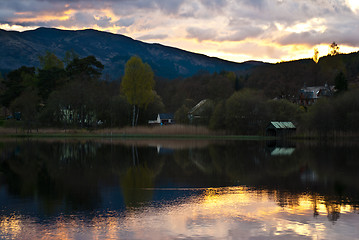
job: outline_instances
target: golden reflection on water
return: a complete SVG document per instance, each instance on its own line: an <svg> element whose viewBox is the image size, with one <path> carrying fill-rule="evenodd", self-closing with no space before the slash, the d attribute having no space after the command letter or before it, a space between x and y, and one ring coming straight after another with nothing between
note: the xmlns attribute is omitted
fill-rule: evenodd
<svg viewBox="0 0 359 240"><path fill-rule="evenodd" d="M16 237L21 231L21 226L22 224L21 217L19 217L12 215L14 216L9 216L1 217L0 226L1 233L4 235L11 235Z"/></svg>
<svg viewBox="0 0 359 240"><path fill-rule="evenodd" d="M149 205L126 210L121 216L112 212L100 214L87 221L80 215L59 217L56 221L46 225L38 223L25 216L18 216L2 217L0 223L1 235L12 238L49 239L164 239L187 238L246 239L253 237L269 238L282 237L286 238L295 237L306 237L314 239L348 239L355 238L359 233L359 215L353 212L353 208L348 204L340 204L326 200L321 196L314 194L302 194L296 195L274 191L258 190L252 190L245 187L234 187L230 188L218 188L202 189L200 194L194 194L189 197L175 200L159 206ZM333 214L339 218L330 221ZM153 189L150 191L165 191L158 189Z"/></svg>

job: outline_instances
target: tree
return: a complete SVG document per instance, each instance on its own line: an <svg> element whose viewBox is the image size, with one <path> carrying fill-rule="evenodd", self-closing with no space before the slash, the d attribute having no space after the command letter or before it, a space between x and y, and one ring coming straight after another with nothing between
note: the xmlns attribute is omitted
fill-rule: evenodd
<svg viewBox="0 0 359 240"><path fill-rule="evenodd" d="M37 84L37 80L34 67L27 67L23 66L18 69L11 71L3 82L5 89L2 95L1 96L1 102L3 106L8 107L10 106L11 102L15 100L18 96L19 97L24 90L29 87L34 88Z"/></svg>
<svg viewBox="0 0 359 240"><path fill-rule="evenodd" d="M20 96L13 101L10 107L13 113L17 112L21 113L21 120L23 120L24 126L28 131L29 132L31 132L31 130L37 122L39 97L38 96L37 92L33 89L27 88Z"/></svg>
<svg viewBox="0 0 359 240"><path fill-rule="evenodd" d="M278 100L271 100L267 101L266 106L268 107L266 107L269 111L269 116L271 121L282 121L286 122L288 121L292 121L296 122L299 118L300 114L300 109L298 105L289 101L285 99L282 99Z"/></svg>
<svg viewBox="0 0 359 240"><path fill-rule="evenodd" d="M155 94L153 90L155 83L153 78L154 74L151 68L147 63L143 63L141 59L136 56L132 56L128 61L125 66L125 73L122 80L121 85L121 92L126 96L127 100L133 107L132 122L132 126L138 125L137 124L139 109L144 107L146 108L154 99Z"/></svg>
<svg viewBox="0 0 359 240"><path fill-rule="evenodd" d="M72 62L71 62L67 65L66 70L68 74L71 79L79 79L87 81L96 80L98 80L101 76L104 65L100 62L93 56L87 56L89 57L81 58L74 58Z"/></svg>
<svg viewBox="0 0 359 240"><path fill-rule="evenodd" d="M46 70L53 68L63 69L64 67L64 65L62 61L53 53L47 50L44 56L39 56L39 58L41 69Z"/></svg>
<svg viewBox="0 0 359 240"><path fill-rule="evenodd" d="M337 114L335 110L335 107L330 99L324 98L320 98L314 105L309 108L308 112L305 116L304 121L305 127L310 130L315 131L322 136L327 135L333 132L335 129L336 122L335 117Z"/></svg>
<svg viewBox="0 0 359 240"><path fill-rule="evenodd" d="M204 85L208 87L207 88L208 93L206 97L215 100L227 99L228 98L235 92L236 86L236 77L235 73L231 72L223 72L220 74L214 74L210 76L206 77L210 80Z"/></svg>
<svg viewBox="0 0 359 240"><path fill-rule="evenodd" d="M176 123L187 124L189 123L188 114L188 112L191 110L184 104L175 112L174 116L175 120Z"/></svg>
<svg viewBox="0 0 359 240"><path fill-rule="evenodd" d="M73 50L69 51L66 51L63 61L63 63L66 65L64 66L68 66L74 59L78 59L79 57L77 53Z"/></svg>
<svg viewBox="0 0 359 240"><path fill-rule="evenodd" d="M158 113L162 113L165 112L165 107L163 103L162 99L155 91L154 93L154 97L152 102L148 104L148 105L143 111L142 110L140 115L142 119L142 122L138 121L138 123L148 123L148 120L151 119L156 119Z"/></svg>
<svg viewBox="0 0 359 240"><path fill-rule="evenodd" d="M2 76L1 71L0 73L0 97L2 95L5 90L5 89L4 82L3 84L4 78Z"/></svg>
<svg viewBox="0 0 359 240"><path fill-rule="evenodd" d="M88 82L78 79L67 84L58 90L55 91L50 94L46 107L42 116L42 121L57 125L64 124L67 126L89 127L96 126L96 122L99 121L97 112L100 108L102 109L104 105L102 101L103 96L100 83L94 81ZM110 103L106 106L109 107Z"/></svg>
<svg viewBox="0 0 359 240"><path fill-rule="evenodd" d="M226 112L225 101L223 100L216 105L212 115L209 123L209 127L212 129L225 129L225 120Z"/></svg>
<svg viewBox="0 0 359 240"><path fill-rule="evenodd" d="M338 47L337 43L333 42L329 47L329 55L333 55L331 56L338 55L339 53L339 45Z"/></svg>
<svg viewBox="0 0 359 240"><path fill-rule="evenodd" d="M347 79L344 74L343 72L339 72L335 78L334 83L335 81L335 87L338 93L340 93L346 91L348 88L348 83Z"/></svg>
<svg viewBox="0 0 359 240"><path fill-rule="evenodd" d="M105 120L105 125L109 126L111 128L115 126L120 127L128 125L130 119L131 111L131 107L124 96L120 95L118 95L111 98L110 104L108 109L109 115L108 117L100 118Z"/></svg>
<svg viewBox="0 0 359 240"><path fill-rule="evenodd" d="M268 121L268 116L267 109L265 104L265 100L261 93L257 91L249 89L242 89L231 96L225 103L226 113L225 122L226 120L226 128L232 132L244 134L255 134L259 133L264 130L265 126Z"/></svg>
<svg viewBox="0 0 359 240"><path fill-rule="evenodd" d="M54 67L55 68L45 69L40 69L38 72L38 84L39 94L42 98L42 99L46 101L51 93L56 90L63 86L66 82L67 78L65 70L63 69L58 68Z"/></svg>
<svg viewBox="0 0 359 240"><path fill-rule="evenodd" d="M314 48L313 62L314 61L316 63L318 63L319 59L319 53L318 48Z"/></svg>
<svg viewBox="0 0 359 240"><path fill-rule="evenodd" d="M315 131L320 135L323 136L335 134L336 131L344 131L353 132L357 133L359 128L359 111L358 107L359 97L359 89L355 89L350 91L346 91L334 98L320 98L314 105L309 108L308 113L303 119L307 129Z"/></svg>

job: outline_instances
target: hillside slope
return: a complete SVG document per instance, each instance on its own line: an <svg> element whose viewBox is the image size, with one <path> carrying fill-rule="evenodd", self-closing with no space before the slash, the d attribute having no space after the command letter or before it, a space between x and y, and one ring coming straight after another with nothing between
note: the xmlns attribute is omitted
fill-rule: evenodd
<svg viewBox="0 0 359 240"><path fill-rule="evenodd" d="M335 84L335 77L341 72L344 74L349 84L349 88L355 88L359 87L359 52L356 52L348 54L340 54L333 56L327 56L320 58L319 62L315 63L312 59L304 59L274 64L269 64L260 66L251 72L245 84L246 87L263 90L267 96L272 98L277 97L283 97L290 98L290 96L297 96L299 89L305 85L308 86L322 86L326 84L333 85Z"/></svg>
<svg viewBox="0 0 359 240"><path fill-rule="evenodd" d="M7 71L16 69L23 65L28 66L39 66L38 56L43 55L47 51L53 52L62 59L67 51L73 50L81 57L93 55L105 65L104 73L110 74L111 79L116 79L123 75L124 69L124 65L129 58L134 55L140 56L144 61L150 64L157 76L170 79L181 77L187 77L202 71L215 72L219 72L223 70L232 71L241 71L263 64L259 62L254 62L236 63L224 60L190 52L179 49L158 44L150 44L135 40L122 35L92 30L84 30L72 31L49 28L41 28L31 31L19 32L0 30L0 69Z"/></svg>

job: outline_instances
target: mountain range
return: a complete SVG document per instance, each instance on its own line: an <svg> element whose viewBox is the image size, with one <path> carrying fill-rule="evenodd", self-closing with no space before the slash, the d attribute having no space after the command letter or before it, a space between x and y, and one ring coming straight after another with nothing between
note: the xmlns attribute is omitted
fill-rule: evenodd
<svg viewBox="0 0 359 240"><path fill-rule="evenodd" d="M123 35L99 31L91 29L85 30L62 30L51 28L37 28L39 29L22 32L0 30L0 71L7 72L16 69L22 66L33 66L38 67L40 63L38 57L45 54L47 50L54 53L60 58L64 58L66 51L73 51L81 57L93 55L105 66L104 73L112 79L118 79L124 74L124 65L130 57L135 55L141 57L143 61L149 64L152 68L156 76L168 79L172 79L191 76L199 72L204 71L210 72L231 71L239 72L248 70L255 66L262 65L262 62L251 61L242 63L238 63L212 57L158 44L152 44L132 39Z"/></svg>

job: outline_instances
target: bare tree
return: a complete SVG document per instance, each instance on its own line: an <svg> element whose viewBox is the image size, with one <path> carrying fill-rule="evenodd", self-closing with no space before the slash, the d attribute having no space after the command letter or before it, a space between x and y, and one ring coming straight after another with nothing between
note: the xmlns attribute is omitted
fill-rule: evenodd
<svg viewBox="0 0 359 240"><path fill-rule="evenodd" d="M329 55L333 55L331 56L337 55L341 52L339 52L339 47L337 43L335 42L333 42L329 47Z"/></svg>
<svg viewBox="0 0 359 240"><path fill-rule="evenodd" d="M318 48L314 48L313 62L314 61L316 63L318 63L319 59L319 53Z"/></svg>

